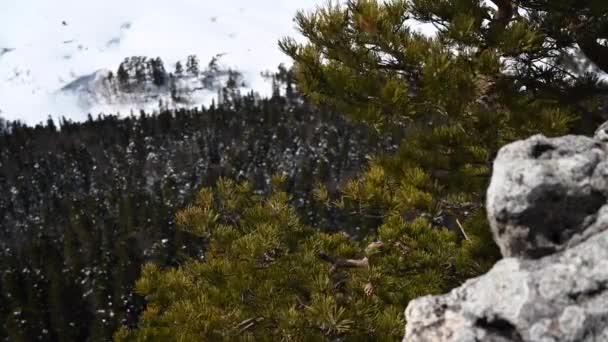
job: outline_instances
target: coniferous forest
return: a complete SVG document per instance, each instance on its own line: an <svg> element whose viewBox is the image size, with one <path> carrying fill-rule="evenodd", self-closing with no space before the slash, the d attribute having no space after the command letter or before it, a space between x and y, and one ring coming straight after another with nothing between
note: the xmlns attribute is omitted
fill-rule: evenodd
<svg viewBox="0 0 608 342"><path fill-rule="evenodd" d="M56 125L52 119L44 125L31 127L9 122L1 136L0 192L7 195L0 198L2 286L1 333L11 341L50 340L108 340L119 325L135 326L145 301L132 293L143 262L153 261L161 265L177 265L188 257L201 258L205 249L200 238L175 229L175 211L184 207L201 187L213 184L222 177L238 180L250 180L254 189L261 194L268 192L272 175L282 175L287 181L293 204L310 223L330 217L315 211L311 191L316 181L331 184L334 188L356 173L370 156L392 145L375 137L360 125L353 124L330 112L320 111L302 102L298 94L282 95L277 93L272 99L260 100L253 95L232 97L226 104L216 107L137 115L124 118L110 115L75 123L63 119Z"/></svg>
<svg viewBox="0 0 608 342"><path fill-rule="evenodd" d="M0 139L0 337L6 341L391 341L402 339L407 302L422 295L443 293L488 270L500 256L492 240L484 208L486 189L496 153L504 144L538 133L550 136L589 132L608 117L607 51L608 7L604 1L351 0L340 5L330 4L296 14L295 23L305 40L281 39L278 47L293 60L293 68L265 74L273 81L273 96L264 100L255 94L240 94L234 73L221 90L218 103L206 108L179 109L123 116L103 115L78 123L63 119L32 127L15 122L3 122ZM148 63L154 85L166 85L166 72L160 59L127 58L117 71L117 80L132 92L131 71L137 76L137 65ZM411 19L434 26L437 35L430 37L409 28ZM189 56L184 72L198 72L198 61ZM174 73L184 73L181 63Z"/></svg>

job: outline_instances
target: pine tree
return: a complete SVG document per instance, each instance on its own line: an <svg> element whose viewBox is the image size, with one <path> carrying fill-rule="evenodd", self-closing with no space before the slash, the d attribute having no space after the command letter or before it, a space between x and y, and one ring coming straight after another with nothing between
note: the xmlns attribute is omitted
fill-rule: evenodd
<svg viewBox="0 0 608 342"><path fill-rule="evenodd" d="M166 72L163 61L158 56L156 59L152 60L152 66L151 75L153 83L158 87L164 86L166 83Z"/></svg>
<svg viewBox="0 0 608 342"><path fill-rule="evenodd" d="M46 128L54 132L56 131L56 127L54 121L50 115L49 115L47 119Z"/></svg>
<svg viewBox="0 0 608 342"><path fill-rule="evenodd" d="M205 240L205 257L165 270L153 265L146 266L136 288L149 302L137 330L122 329L114 336L120 341L149 339L163 341L196 340L398 340L403 333L403 311L409 300L422 295L441 293L488 269L499 255L491 241L483 207L483 194L489 177L492 158L502 144L539 132L549 135L564 134L581 128L598 113L597 103L607 88L571 58L573 49L595 67L606 71L604 50L598 39L606 37L606 4L598 1L518 1L519 11L512 0L494 0L497 10L480 1L400 0L387 1L353 0L344 5L329 5L309 13L300 12L295 20L308 42L300 43L287 37L279 45L294 61L299 91L316 104L330 108L368 125L382 139L400 143L397 152L376 157L362 174L334 191L319 183L313 191L316 201L333 213L327 226L308 227L296 213L278 177L272 193L267 197L255 195L248 183L236 184L222 179L214 189L203 188L192 205L176 216L181 229ZM439 30L433 39L413 31L407 22L409 18L432 24ZM323 162L319 172L327 173L333 166Z"/></svg>
<svg viewBox="0 0 608 342"><path fill-rule="evenodd" d="M423 1L350 1L345 5L329 5L310 14L299 13L295 20L309 42L301 44L290 38L283 39L279 45L294 61L300 91L313 102L346 114L370 126L381 136L405 137L396 154L375 159L366 175L348 184L337 198L338 209L364 217L380 217L379 223L361 219L363 236L381 234L380 228L398 231L398 225L388 224L395 219L411 220L422 216L469 239L461 247L491 254L487 230L476 218L483 217L483 193L487 184L492 159L499 147L510 141L539 132L552 135L567 133L579 117L581 103L562 93L574 93L583 84L588 84L589 74L576 75L565 69L562 62L572 45L551 45L555 37L546 36L544 7L525 7L530 16L516 16L510 0L497 1L498 11L478 1L450 2L427 0ZM413 31L405 21L411 18L433 24L437 29L436 37L431 38ZM563 10L550 16L567 16ZM605 91L605 87L598 85L593 90ZM464 233L480 228L479 234Z"/></svg>
<svg viewBox="0 0 608 342"><path fill-rule="evenodd" d="M500 50L486 48L473 50L465 28L473 27L475 22L463 26L454 20L455 30L468 40L458 41L447 32L434 39L411 33L404 22L410 13L422 17L422 10L439 10L447 4L437 1L418 2L419 10L400 0L381 4L374 1L354 1L344 7L332 5L307 15L300 13L296 21L309 42L303 45L286 38L280 45L294 60L300 89L311 100L352 116L386 136L408 134L397 154L376 159L364 174L345 185L338 194L330 194L321 183L315 190L317 200L339 214L340 229L349 233L322 233L333 227L307 228L290 207L287 194L279 191L267 198L255 198L246 183L238 186L222 180L215 191L203 189L196 202L177 217L183 229L208 240L204 262L194 261L179 268L163 271L150 265L136 287L150 302L137 332L119 331L118 340L147 336L162 340L222 339L265 340L289 339L300 340L366 339L396 339L401 335L403 323L402 311L409 300L423 294L443 292L488 268L496 257L483 216L481 193L487 181L491 156L502 143L540 128L550 133L563 133L571 119L555 102L518 102L517 97L525 98L512 81L497 81L501 73ZM481 14L482 8L468 7L450 9L454 12ZM478 104L479 97L494 95L492 108ZM326 178L332 165L320 163L319 176ZM456 228L442 223L456 221ZM486 79L496 84L479 84ZM188 318L199 314L195 322Z"/></svg>
<svg viewBox="0 0 608 342"><path fill-rule="evenodd" d="M237 184L228 180L219 180L215 193L209 187L201 190L194 205L178 214L177 220L184 230L209 241L204 262L190 261L179 269L163 272L152 264L144 268L142 278L136 283L137 291L151 300L139 326L138 335L134 336L124 329L114 335L118 341L145 337L154 340L250 340L273 341L278 339L299 340L305 335L309 341L346 335L363 339L374 327L381 326L383 331L377 337L394 337L401 333L403 323L398 305L379 305L382 300L372 295L369 282L374 270L369 265L381 248L379 244L371 244L366 253L344 234L325 234L303 225L289 204L289 194L279 190L282 180L279 176L274 180L275 190L267 199L256 197L250 183ZM355 272L343 272L350 267L360 270ZM197 315L197 320L191 320L189 315ZM348 274L352 279L345 283Z"/></svg>
<svg viewBox="0 0 608 342"><path fill-rule="evenodd" d="M128 62L128 59L125 59L119 66L117 70L117 77L119 84L119 85L123 90L127 88L129 84L129 82L130 76L126 66Z"/></svg>
<svg viewBox="0 0 608 342"><path fill-rule="evenodd" d="M177 88L176 79L177 76L172 75L174 74L169 74L169 89L171 98L174 103L176 103L180 101L180 97L179 97Z"/></svg>
<svg viewBox="0 0 608 342"><path fill-rule="evenodd" d="M237 71L232 70L228 70L228 78L225 86L221 88L221 101L224 105L229 107L238 105L241 99L241 94L239 88L241 85L242 79L242 75Z"/></svg>
<svg viewBox="0 0 608 342"><path fill-rule="evenodd" d="M148 79L151 72L148 61L146 57L133 57L132 60L135 71L135 79L138 85L143 86Z"/></svg>
<svg viewBox="0 0 608 342"><path fill-rule="evenodd" d="M187 57L186 66L186 70L189 74L194 76L198 76L200 72L200 64L197 56L195 55L190 55Z"/></svg>
<svg viewBox="0 0 608 342"><path fill-rule="evenodd" d="M255 191L266 191L268 177L275 172L292 168L282 160L297 156L299 166L318 159L336 160L332 149L312 150L304 148L318 143L313 133L319 128L336 127L332 131L337 140L327 139L339 149L344 143L345 132L355 131L362 135L363 129L332 113L323 113L314 107L300 102L285 111L285 98L255 101L248 94L240 100L240 111L221 106L211 109L182 109L169 112L125 116L103 115L88 116L88 122L71 122L64 118L60 119L61 131L45 126L31 127L11 122L9 132L0 134L0 193L0 210L7 215L0 215L0 267L4 273L0 280L0 340L30 341L34 340L107 341L119 323L135 327L144 304L142 298L131 293L143 261L153 261L161 267L183 264L187 256L201 257L206 243L174 228L174 212L193 197L200 186L214 184L219 175L255 180L263 187ZM358 161L377 148L367 143L368 138L362 138L349 151ZM311 208L300 204L300 194L291 191L296 209L301 211L304 219ZM342 173L332 166L330 172L333 177ZM315 177L298 173L304 182ZM151 168L156 175L148 178ZM232 86L240 84L236 77ZM358 168L356 163L346 168Z"/></svg>
<svg viewBox="0 0 608 342"><path fill-rule="evenodd" d="M181 62L179 61L177 61L175 65L175 69L174 73L175 77L180 78L183 76L183 67Z"/></svg>

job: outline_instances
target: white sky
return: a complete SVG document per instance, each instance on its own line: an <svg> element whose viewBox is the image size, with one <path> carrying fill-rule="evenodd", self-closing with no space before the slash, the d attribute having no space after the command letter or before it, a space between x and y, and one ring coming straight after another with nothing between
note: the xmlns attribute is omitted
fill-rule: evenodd
<svg viewBox="0 0 608 342"><path fill-rule="evenodd" d="M290 62L277 48L278 39L286 35L297 36L292 19L297 9L311 9L326 1L320 0L171 0L0 0L0 51L4 48L16 49L0 57L0 115L8 119L19 119L31 124L45 120L49 114L56 118L62 115L77 120L86 117L67 98L60 101L50 94L79 76L104 68L114 69L125 57L135 55L160 56L168 65L191 54L197 54L204 65L216 53L227 53L222 59L223 63L243 71L254 87L263 92L269 86L260 84L259 71L274 70L280 62ZM110 40L118 41L118 44L107 44Z"/></svg>

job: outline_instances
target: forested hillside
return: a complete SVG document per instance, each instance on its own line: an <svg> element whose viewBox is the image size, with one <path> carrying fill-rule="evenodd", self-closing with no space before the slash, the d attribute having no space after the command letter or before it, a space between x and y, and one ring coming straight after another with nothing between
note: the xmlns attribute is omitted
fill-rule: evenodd
<svg viewBox="0 0 608 342"><path fill-rule="evenodd" d="M114 71L101 69L91 74L80 77L61 88L60 93L75 96L82 108L99 108L105 110L109 108L141 108L151 110L163 110L193 107L201 103L208 103L210 99L214 97L223 102L225 96L231 96L244 89L246 82L239 71L224 67L220 63L221 54L213 57L206 66L202 67L196 55L189 55L184 63L177 61L173 69L167 70L161 57L151 58L144 56L136 56L126 57ZM279 74L287 74L287 69L280 64L278 74L266 72L269 79Z"/></svg>
<svg viewBox="0 0 608 342"><path fill-rule="evenodd" d="M363 128L346 121L341 117L305 104L293 90L288 96L277 91L272 99L260 100L253 94L241 97L233 94L225 104L207 109L182 110L151 115L144 113L124 118L103 115L82 123L60 121L57 128L53 121L32 128L11 122L0 136L0 236L0 336L7 341L60 340L64 341L107 340L119 324L134 325L144 304L142 298L133 295L132 289L143 262L154 261L160 265L177 265L187 256L202 257L203 245L193 235L174 230L176 210L184 207L201 186L213 184L220 177L251 181L255 190L263 193L268 189L271 176L277 174L286 176L293 203L312 223L321 215L312 209L311 190L318 181L334 187L356 173L370 156L383 148L390 148L390 141L380 141Z"/></svg>
<svg viewBox="0 0 608 342"><path fill-rule="evenodd" d="M351 0L296 13L295 22L304 39L285 37L277 45L293 62L293 68L266 75L274 82L271 99L239 94L239 73L227 73L227 83L218 88L218 102L205 109L183 109L124 117L102 116L78 124L63 120L33 127L8 122L0 135L0 336L7 341L298 341L389 341L402 339L407 304L422 295L444 293L487 271L500 256L486 218L486 192L496 155L504 144L538 133L548 136L590 132L607 117L608 5L603 1ZM175 77L176 88L159 59L126 58L114 77L104 73L100 79L117 92L136 93L147 88L170 97L169 103L182 104L177 84L189 86L192 77ZM413 20L436 28L433 36L421 34L410 26ZM504 319L492 317L493 321L476 321L485 328L501 331ZM204 80L192 58L186 66L197 85ZM551 146L538 144L529 157L539 159Z"/></svg>
<svg viewBox="0 0 608 342"><path fill-rule="evenodd" d="M307 100L365 124L386 139L396 131L403 132L397 151L372 159L363 172L332 193L321 185L312 192L325 209L339 213L342 232L327 231L325 223L309 225L289 201L289 193L278 179L269 194L261 196L252 192L250 183L221 181L200 191L189 207L177 214L179 229L199 236L207 246L203 260L191 259L173 268L147 264L135 288L148 302L136 329L124 327L115 334L117 341L189 341L194 340L245 341L393 341L402 339L407 304L419 296L443 293L486 271L500 257L490 235L485 209L485 195L494 159L502 145L533 134L560 135L576 131L590 133L606 115L605 99L608 89L601 76L606 67L607 5L600 1L535 1L354 0L332 3L296 14L295 23L306 39L284 38L278 45L293 60L298 87ZM509 341L511 328L502 316L473 323L494 331ZM433 37L418 33L415 21L436 29ZM531 156L537 158L552 146L541 145ZM449 341L459 337L436 334L438 341Z"/></svg>

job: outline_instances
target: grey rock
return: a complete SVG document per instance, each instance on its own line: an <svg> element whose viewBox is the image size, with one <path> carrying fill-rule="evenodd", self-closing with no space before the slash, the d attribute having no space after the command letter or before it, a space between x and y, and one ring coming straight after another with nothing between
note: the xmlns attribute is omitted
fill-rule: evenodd
<svg viewBox="0 0 608 342"><path fill-rule="evenodd" d="M567 250L538 259L506 258L500 261L485 275L469 280L465 284L442 296L427 296L411 301L406 310L407 325L404 341L456 341L460 342L489 341L608 341L608 232L602 232ZM608 210L602 209L600 214L605 222L608 215Z"/></svg>
<svg viewBox="0 0 608 342"><path fill-rule="evenodd" d="M605 122L597 128L594 134L594 139L604 142L608 142L608 122Z"/></svg>
<svg viewBox="0 0 608 342"><path fill-rule="evenodd" d="M500 150L494 163L493 175L487 194L487 211L494 237L505 259L501 260L485 275L469 280L446 295L423 297L410 302L405 312L407 324L404 341L456 341L460 342L487 341L492 342L515 341L608 341L608 192L608 124L603 124L592 138L581 136L566 136L552 139L539 135L507 145Z"/></svg>
<svg viewBox="0 0 608 342"><path fill-rule="evenodd" d="M589 137L569 135L557 138L548 138L542 135L536 135L524 140L515 142L501 148L494 162L492 179L488 189L486 206L495 241L499 245L502 255L506 257L516 256L530 258L536 258L560 251L581 241L605 228L598 220L598 212L607 204L608 190L608 147L602 142Z"/></svg>

